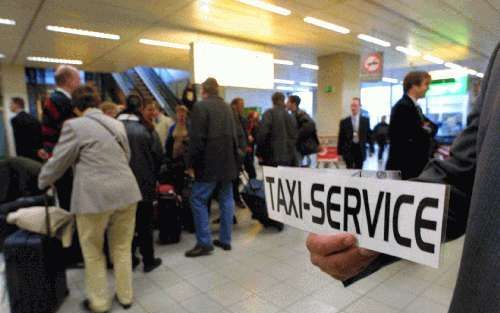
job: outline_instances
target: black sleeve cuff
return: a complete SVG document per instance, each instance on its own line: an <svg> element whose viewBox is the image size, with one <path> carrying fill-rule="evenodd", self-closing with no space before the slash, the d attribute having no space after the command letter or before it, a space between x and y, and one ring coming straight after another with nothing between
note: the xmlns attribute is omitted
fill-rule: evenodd
<svg viewBox="0 0 500 313"><path fill-rule="evenodd" d="M400 260L401 259L393 256L382 254L377 258L363 271L357 275L353 277L342 282L345 288L352 284L359 280L360 280L376 272L380 269L395 262Z"/></svg>

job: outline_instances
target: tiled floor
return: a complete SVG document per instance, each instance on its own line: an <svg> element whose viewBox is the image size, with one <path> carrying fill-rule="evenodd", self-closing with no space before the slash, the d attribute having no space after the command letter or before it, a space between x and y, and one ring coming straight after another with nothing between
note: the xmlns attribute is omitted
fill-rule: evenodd
<svg viewBox="0 0 500 313"><path fill-rule="evenodd" d="M442 265L438 271L405 261L398 262L347 288L312 266L304 244L307 233L288 227L281 233L263 229L258 223L250 219L248 210L237 210L239 223L234 230L233 252L225 252L218 249L210 256L194 259L186 259L182 254L194 244L194 235L183 234L181 244L165 247L157 247L157 254L164 260L164 265L155 272L144 274L139 270L134 273L134 286L136 294L136 303L130 313L226 313L230 312L239 313L331 313L335 312L350 313L445 313L450 302L462 247L463 239L445 245ZM80 312L79 305L84 296L83 270L72 270L68 272L71 294L61 309L60 313L71 313ZM115 304L113 312L122 312Z"/></svg>

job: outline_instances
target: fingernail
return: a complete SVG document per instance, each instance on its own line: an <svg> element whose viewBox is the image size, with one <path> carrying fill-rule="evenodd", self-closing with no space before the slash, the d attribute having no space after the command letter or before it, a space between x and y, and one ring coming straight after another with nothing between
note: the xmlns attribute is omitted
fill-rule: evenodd
<svg viewBox="0 0 500 313"><path fill-rule="evenodd" d="M356 240L357 239L353 236L348 236L348 237L344 239L343 243L347 246L351 246L355 244Z"/></svg>

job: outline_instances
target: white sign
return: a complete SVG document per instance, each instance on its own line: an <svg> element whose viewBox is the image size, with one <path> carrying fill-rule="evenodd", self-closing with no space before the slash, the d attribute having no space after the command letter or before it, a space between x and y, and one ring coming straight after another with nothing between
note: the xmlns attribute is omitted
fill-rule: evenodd
<svg viewBox="0 0 500 313"><path fill-rule="evenodd" d="M209 77L216 78L220 86L225 86L240 87L262 89L274 89L274 59L273 54L226 46L203 42L197 42L193 44L193 68L195 83L201 84Z"/></svg>
<svg viewBox="0 0 500 313"><path fill-rule="evenodd" d="M347 232L356 235L360 247L369 249L409 260L436 268L438 268L442 233L444 227L444 217L448 199L448 187L444 185L383 179L352 177L341 171L337 173L333 170L322 171L296 168L281 168L264 167L264 182L269 218L309 232L328 234Z"/></svg>

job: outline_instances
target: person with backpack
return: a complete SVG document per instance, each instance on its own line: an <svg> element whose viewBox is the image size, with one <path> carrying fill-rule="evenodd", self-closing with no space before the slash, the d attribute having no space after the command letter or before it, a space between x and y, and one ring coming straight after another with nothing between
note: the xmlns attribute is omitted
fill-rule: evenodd
<svg viewBox="0 0 500 313"><path fill-rule="evenodd" d="M317 134L316 125L313 119L304 111L298 108L301 102L301 98L296 95L289 96L286 104L287 108L295 119L296 120L298 132L297 137L297 144L298 160L300 167L305 156L308 158L308 167L310 164L310 160L309 156L318 152L319 144L319 140Z"/></svg>

